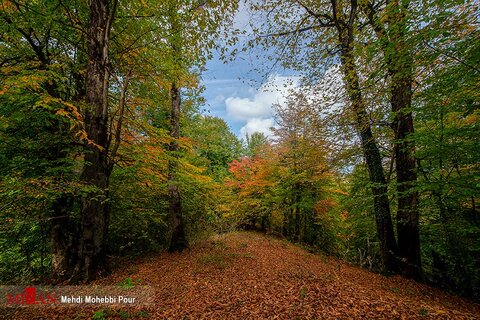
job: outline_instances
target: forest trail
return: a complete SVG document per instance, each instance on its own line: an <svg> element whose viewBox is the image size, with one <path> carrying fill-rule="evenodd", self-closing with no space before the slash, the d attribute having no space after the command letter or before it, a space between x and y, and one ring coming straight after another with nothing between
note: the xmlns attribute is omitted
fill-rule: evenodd
<svg viewBox="0 0 480 320"><path fill-rule="evenodd" d="M182 253L166 253L144 256L133 260L116 262L112 275L93 283L99 285L117 284L129 278L135 283L153 287L155 292L155 304L122 311L110 308L104 315L120 319L132 318L153 319L357 319L361 318L400 319L478 319L480 315L480 306L471 302L430 287L397 277L387 278L350 265L335 258L312 254L286 241L250 232L236 232L216 237ZM95 311L102 309L98 306L94 309L66 307L51 309L38 309L38 318L25 314L26 308L20 313L10 315L18 319L44 319L90 319Z"/></svg>

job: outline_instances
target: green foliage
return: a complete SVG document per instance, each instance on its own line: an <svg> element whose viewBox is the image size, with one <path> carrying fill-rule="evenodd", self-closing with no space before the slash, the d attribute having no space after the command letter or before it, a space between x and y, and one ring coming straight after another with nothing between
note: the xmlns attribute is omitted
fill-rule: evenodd
<svg viewBox="0 0 480 320"><path fill-rule="evenodd" d="M167 229L166 218L167 202L159 196L164 186L164 180L148 172L143 171L142 161L140 158L135 166L120 168L114 171L111 178L111 211L109 239L110 249L113 253L123 255L137 255L147 251L158 250L162 248L162 244L165 240L165 233Z"/></svg>
<svg viewBox="0 0 480 320"><path fill-rule="evenodd" d="M52 207L57 198L65 194L75 194L79 188L75 181L75 172L77 165L73 153L77 148L72 146L73 136L76 120L64 116L65 106L61 101L53 99L36 89L33 92L17 88L0 95L0 201L1 206L0 223L1 281L27 282L33 278L38 278L49 271L49 235L50 228L49 219L53 215ZM28 72L2 76L9 81L23 81L19 78L28 79L34 76ZM43 87L49 80L37 75L38 85Z"/></svg>
<svg viewBox="0 0 480 320"><path fill-rule="evenodd" d="M108 317L110 313L108 310L104 309L99 309L101 310L97 310L92 316L92 320L103 320L107 319L104 317Z"/></svg>
<svg viewBox="0 0 480 320"><path fill-rule="evenodd" d="M0 10L0 239L0 283L26 283L43 280L51 268L52 232L57 225L74 240L78 226L82 199L95 196L111 210L108 239L110 254L135 256L147 251L165 249L169 240L169 184L174 183L179 187L186 233L190 243L198 242L215 232L226 232L239 227L257 229L322 249L376 271L379 259L372 194L367 168L360 160L360 144L352 135L356 120L343 91L341 81L322 79L328 67L338 62L339 35L331 16L332 3L341 4L339 18L351 9L346 1L252 1L254 33L245 46L281 52L282 57L269 57L286 68L305 71L307 85L290 94L285 104L275 106L277 125L273 139L257 132L240 142L223 119L199 114L202 102L200 76L215 47L225 54L242 30L229 38L225 36L238 5L237 1L194 1L184 0L119 2L111 32L109 60L109 148L104 149L113 165L108 191L99 190L90 183L80 184L84 157L93 138L86 135L83 119L89 107L85 105L86 39L88 9L86 2L50 0L18 3L5 1ZM397 3L375 3L372 17L363 1L353 19L353 52L368 113L367 118L380 148L392 209L397 201L394 147L400 146L393 138L389 100L392 81L407 73L415 76L412 106L404 111L414 113L414 133L405 139L415 142L418 180L412 189L420 194L419 204L423 268L426 278L433 283L477 299L480 295L480 165L480 120L478 8L469 2L428 0L400 8ZM171 111L172 83L181 88L180 137L173 136ZM217 245L211 253L199 258L198 262L223 267L236 256ZM98 320L110 316L109 309L100 309L92 316ZM128 277L120 285L131 288L135 283ZM132 315L123 311L113 315L125 318ZM308 293L301 287L299 297L305 299ZM420 316L428 315L420 308Z"/></svg>
<svg viewBox="0 0 480 320"><path fill-rule="evenodd" d="M249 156L247 157L253 158L261 153L262 149L263 146L268 143L268 139L267 138L263 133L259 132L255 132L250 135L247 134L245 138L244 146L245 150L244 151L244 155Z"/></svg>
<svg viewBox="0 0 480 320"><path fill-rule="evenodd" d="M127 278L126 278L121 282L117 285L119 286L123 289L130 289L134 287L136 285L141 282L140 279L135 280L135 281L129 277Z"/></svg>
<svg viewBox="0 0 480 320"><path fill-rule="evenodd" d="M347 191L341 198L342 207L346 215L345 228L342 232L342 236L345 241L345 250L344 254L347 259L361 266L377 269L379 267L378 244L376 235L375 218L373 212L373 199L369 188L367 168L363 165L357 165L350 175L347 187Z"/></svg>
<svg viewBox="0 0 480 320"><path fill-rule="evenodd" d="M284 236L293 241L318 247L332 255L338 252L340 242L335 231L341 221L337 209L335 184L331 174L326 167L326 146L322 137L323 130L321 117L315 112L314 105L309 103L305 97L300 94L292 94L285 107L276 106L278 127L274 130L276 142L270 142L264 135L255 133L251 137L247 137L246 156L231 163L230 170L232 177L226 181L226 185L232 193L232 209L223 216L224 220L233 221L242 228L255 229Z"/></svg>
<svg viewBox="0 0 480 320"><path fill-rule="evenodd" d="M220 182L229 175L228 168L229 164L240 156L242 147L240 142L235 135L231 132L226 123L223 119L209 116L195 115L187 126L188 130L187 135L193 140L194 148L199 160L204 162L197 164L207 168L206 173L214 177L217 182Z"/></svg>
<svg viewBox="0 0 480 320"><path fill-rule="evenodd" d="M417 142L417 154L420 178L418 188L423 196L421 200L423 255L426 275L435 283L455 291L478 298L480 294L480 280L478 273L480 246L480 231L478 202L480 191L478 184L480 149L480 97L478 93L479 45L476 39L477 31L470 36L449 44L448 52L453 55L462 55L462 63L454 63L440 69L428 79L428 85L418 97L417 112L418 129L415 138ZM442 59L435 51L430 53L432 59Z"/></svg>

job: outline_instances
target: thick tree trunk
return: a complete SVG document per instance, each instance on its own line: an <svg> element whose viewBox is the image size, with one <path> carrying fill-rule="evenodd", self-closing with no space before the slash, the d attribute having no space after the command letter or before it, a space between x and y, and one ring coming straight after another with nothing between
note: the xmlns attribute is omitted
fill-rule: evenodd
<svg viewBox="0 0 480 320"><path fill-rule="evenodd" d="M395 133L395 148L397 183L397 195L398 199L397 220L398 252L401 262L401 273L407 277L421 279L420 243L419 230L418 192L414 190L417 178L416 169L416 163L414 155L414 145L409 136L414 133L412 112L410 111L412 92L411 86L412 80L410 76L398 78L393 75L392 82L391 102L392 110L395 114L393 126Z"/></svg>
<svg viewBox="0 0 480 320"><path fill-rule="evenodd" d="M358 75L354 60L353 51L353 38L351 30L343 30L339 32L339 38L341 45L341 59L344 79L348 96L356 118L357 129L359 133L365 160L368 169L371 188L374 198L374 209L376 220L377 234L380 244L380 251L384 272L397 272L397 260L396 262L397 247L394 235L387 191L387 185L386 181L380 153L372 132L363 97L360 90L360 84Z"/></svg>
<svg viewBox="0 0 480 320"><path fill-rule="evenodd" d="M79 236L78 261L71 279L71 282L90 281L108 271L107 264L107 247L106 242L109 216L108 189L111 168L108 158L109 141L108 136L108 90L109 76L108 69L109 59L108 55L109 35L115 4L111 9L108 0L91 0L89 4L89 17L87 50L89 58L87 67L86 94L87 109L84 117L85 128L89 141L84 158L85 163L81 178L85 184L95 187L94 191L81 199L81 222Z"/></svg>
<svg viewBox="0 0 480 320"><path fill-rule="evenodd" d="M75 240L75 231L70 220L70 214L73 207L73 198L64 194L55 200L52 206L53 212L54 213L51 219L50 244L51 244L51 269L53 282L61 282L67 279L71 276L72 269L75 265L76 261L76 246L74 242Z"/></svg>
<svg viewBox="0 0 480 320"><path fill-rule="evenodd" d="M404 276L417 279L421 279L421 273L418 200L418 192L414 189L416 184L417 176L416 172L415 147L411 137L414 132L413 117L411 109L413 76L413 56L406 38L406 18L402 7L397 3L393 3L388 12L388 25L391 26L389 41L394 50L389 50L385 40L383 48L391 83L390 88L391 109L394 114L394 119L392 125L395 137L395 150L397 181L397 224L398 252L401 263L401 272Z"/></svg>
<svg viewBox="0 0 480 320"><path fill-rule="evenodd" d="M411 46L406 38L408 28L407 21L404 11L406 10L405 3L393 2L385 8L386 13L381 20L376 8L371 5L364 4L363 8L381 44L390 79L390 97L391 109L395 116L392 124L395 140L395 159L397 178L397 224L398 250L401 272L404 276L418 279L422 277L420 255L419 221L418 204L418 193L414 189L417 180L416 171L416 163L414 155L415 148L410 136L414 133L413 116L411 110L413 75L413 57ZM383 22L386 17L387 23Z"/></svg>
<svg viewBox="0 0 480 320"><path fill-rule="evenodd" d="M189 246L185 234L185 227L182 213L181 198L180 192L177 180L178 160L178 154L179 148L178 141L179 137L180 117L181 105L180 90L176 85L176 83L172 83L171 90L171 129L170 134L173 140L170 144L169 149L171 153L168 168L169 170L168 175L169 185L168 189L169 201L169 223L171 236L168 250L171 252L178 251L182 251Z"/></svg>

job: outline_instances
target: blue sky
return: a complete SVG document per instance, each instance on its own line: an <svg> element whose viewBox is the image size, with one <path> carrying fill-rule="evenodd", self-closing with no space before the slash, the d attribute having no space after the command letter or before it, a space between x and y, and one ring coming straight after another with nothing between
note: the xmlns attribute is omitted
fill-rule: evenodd
<svg viewBox="0 0 480 320"><path fill-rule="evenodd" d="M269 128L274 126L274 113L272 107L275 103L284 103L287 90L296 86L296 77L288 77L279 73L266 75L252 69L265 62L261 61L251 62L247 56L237 56L236 60L225 64L216 56L207 63L207 71L202 74L202 83L205 87L204 96L206 100L205 113L222 118L228 123L232 131L240 138L244 137L246 133L250 134L256 131L264 132L267 136L271 134Z"/></svg>
<svg viewBox="0 0 480 320"><path fill-rule="evenodd" d="M208 114L222 118L228 123L235 134L239 135L241 127L245 124L240 120L236 120L232 117L228 115L225 100L230 97L240 97L244 98L251 97L254 89L250 84L248 79L250 78L249 71L251 67L248 62L241 60L234 63L224 64L219 58L216 54L214 58L207 63L207 70L202 75L202 84L206 87L203 95L206 100L205 110Z"/></svg>
<svg viewBox="0 0 480 320"><path fill-rule="evenodd" d="M260 60L251 53L241 53L232 61L225 63L219 59L219 55L215 53L213 59L206 64L207 71L202 74L202 84L206 87L203 95L206 100L205 113L222 118L228 123L232 131L240 138L244 137L246 133L250 134L257 131L270 135L270 127L274 126L274 116L272 108L273 104L283 102L286 91L294 85L286 83L290 80L284 76L285 72L276 71L272 75L253 70L265 64L267 60ZM250 17L245 3L241 1L239 10L235 18L234 27L243 30L251 30L249 25Z"/></svg>
<svg viewBox="0 0 480 320"><path fill-rule="evenodd" d="M265 133L267 136L271 136L270 128L275 125L273 105L278 103L283 105L290 90L299 88L299 73L292 70L284 70L277 64L270 73L265 72L272 66L272 61L267 59L267 55L275 55L275 49L271 48L268 52L244 52L240 50L234 61L224 62L220 60L218 54L214 54L214 58L206 63L207 70L202 75L202 84L206 87L203 95L206 101L205 113L222 118L227 122L233 132L240 138L257 131ZM315 94L321 104L330 109L342 100L341 79L338 69L334 68L328 77L319 82L319 89ZM234 28L244 30L248 33L252 30L249 22L253 20L244 1L240 1L240 6L233 23ZM243 44L237 44L237 49L241 49Z"/></svg>
<svg viewBox="0 0 480 320"><path fill-rule="evenodd" d="M284 76L277 73L266 77L252 70L253 66L245 60L239 60L225 64L216 58L207 64L208 70L204 73L202 82L206 89L203 95L206 100L205 113L222 118L228 123L232 131L240 138L244 137L246 133L251 134L256 131L264 132L267 136L271 134L269 128L274 126L274 114L272 106L277 103L284 103L287 90L296 86L296 78Z"/></svg>

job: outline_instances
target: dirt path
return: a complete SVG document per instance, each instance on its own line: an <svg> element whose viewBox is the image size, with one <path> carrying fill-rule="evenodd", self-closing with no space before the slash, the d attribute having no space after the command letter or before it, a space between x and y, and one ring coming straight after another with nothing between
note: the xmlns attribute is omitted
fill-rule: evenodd
<svg viewBox="0 0 480 320"><path fill-rule="evenodd" d="M253 233L241 232L218 237L182 254L171 254L165 253L143 257L133 262L121 262L111 276L94 283L100 285L110 285L130 281L153 288L156 301L153 305L121 310L97 307L93 309L64 307L48 311L46 307L38 311L37 319L90 319L96 310L98 319L103 312L104 318L129 319L133 318L154 319L361 319L480 319L480 306L469 301L449 295L438 290L397 277L386 278L349 265L337 259L313 255L290 243ZM24 308L15 314L10 313L9 317L31 319Z"/></svg>

